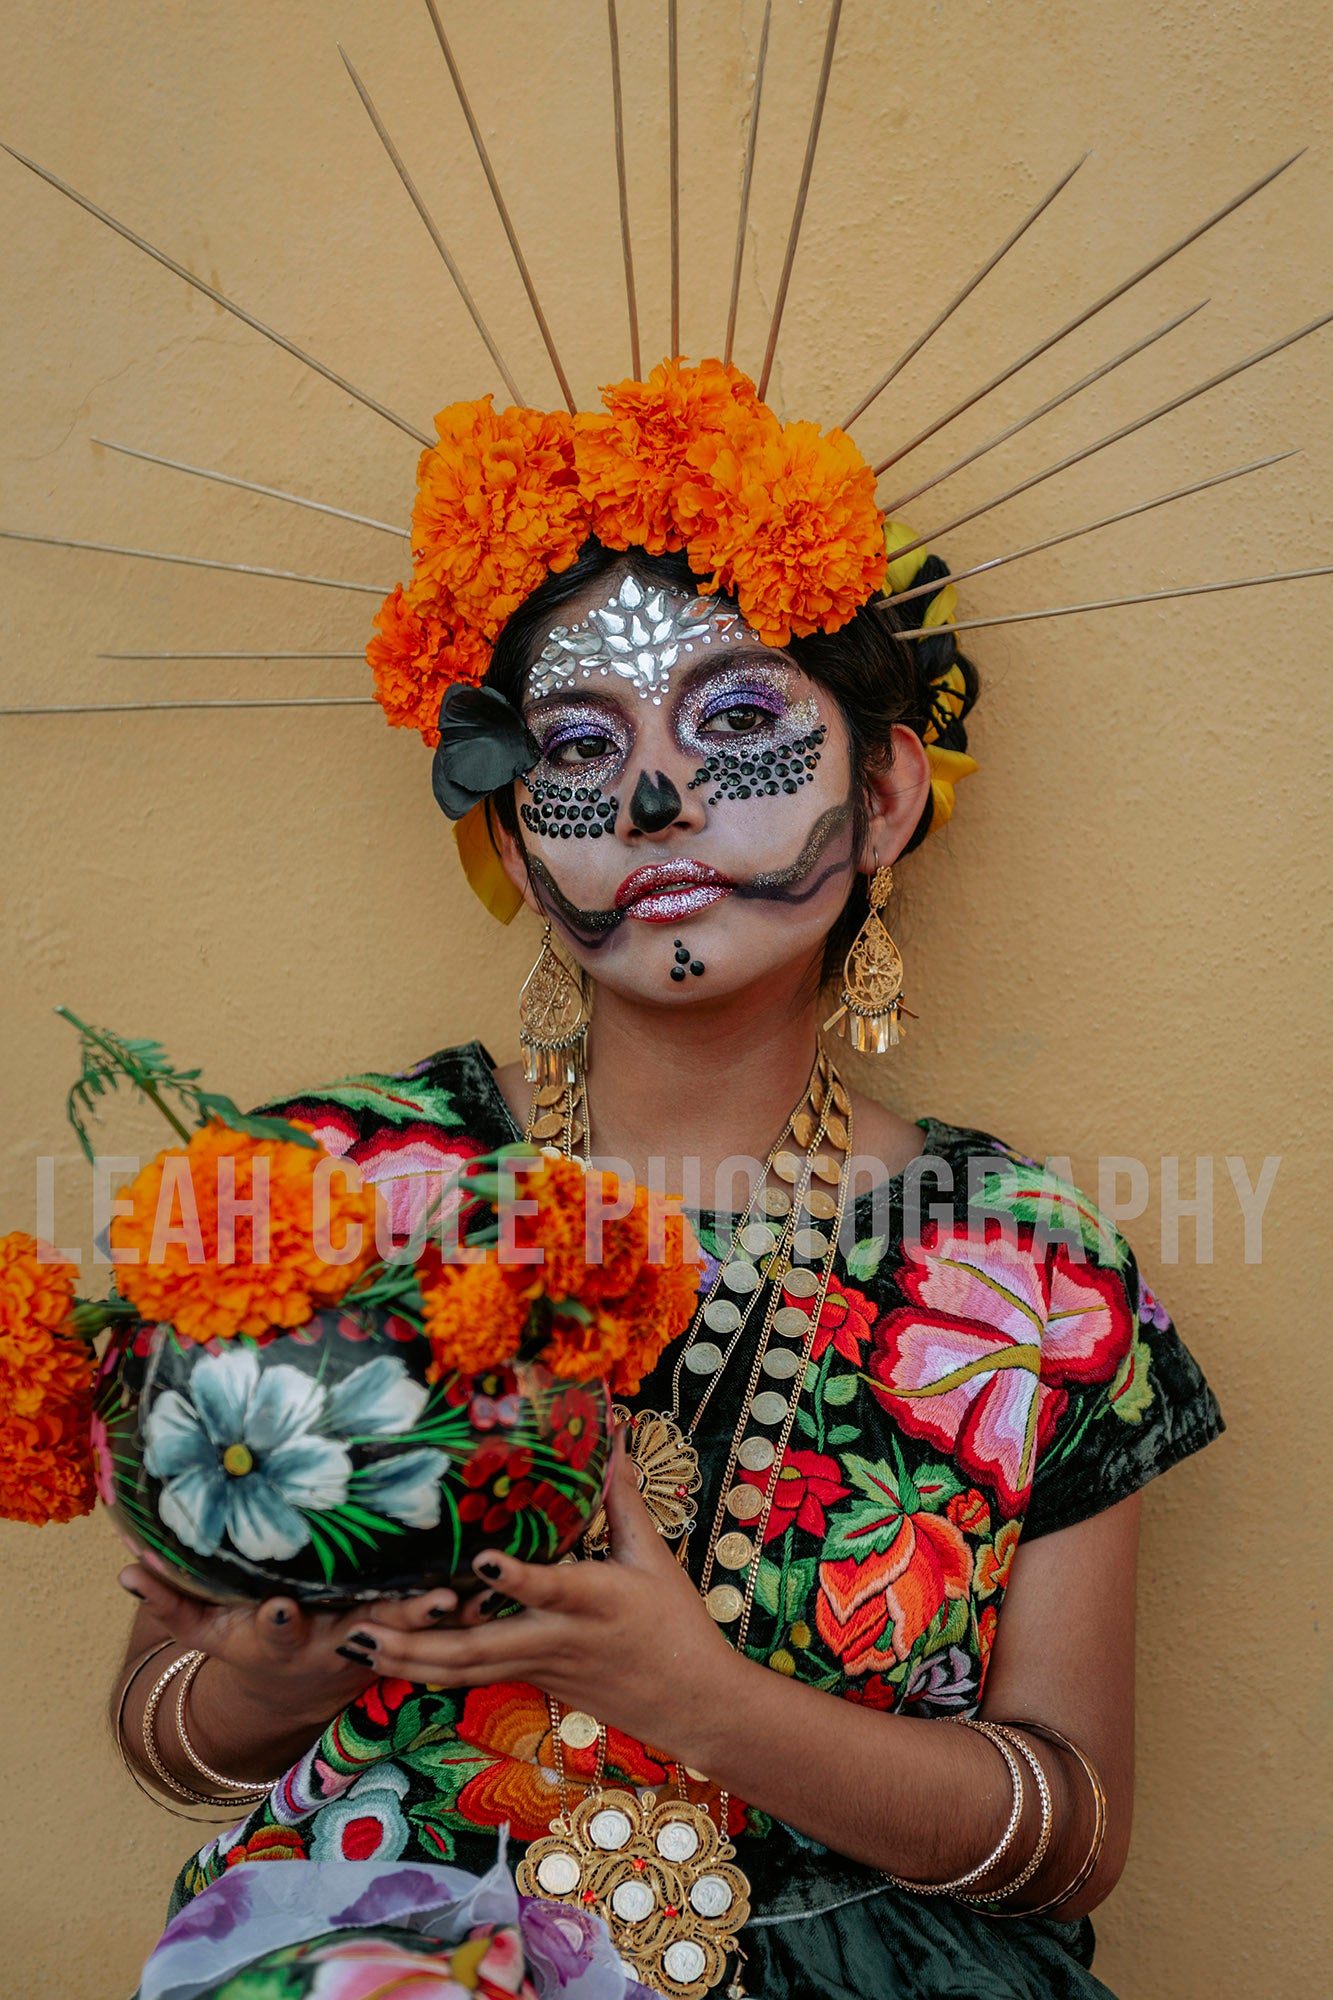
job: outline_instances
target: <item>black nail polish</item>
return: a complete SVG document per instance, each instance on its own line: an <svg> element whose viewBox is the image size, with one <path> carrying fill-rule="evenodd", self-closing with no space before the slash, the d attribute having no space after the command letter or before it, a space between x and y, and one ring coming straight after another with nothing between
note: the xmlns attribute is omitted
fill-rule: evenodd
<svg viewBox="0 0 1333 2000"><path fill-rule="evenodd" d="M375 1649L377 1641L365 1633L355 1632L350 1636L349 1644L363 1648L372 1653Z"/></svg>
<svg viewBox="0 0 1333 2000"><path fill-rule="evenodd" d="M449 1608L438 1606L430 1606L427 1611L427 1617L433 1622L441 1622L450 1616Z"/></svg>
<svg viewBox="0 0 1333 2000"><path fill-rule="evenodd" d="M290 1622L290 1614L282 1609L277 1609L272 1614L272 1622L276 1625L282 1626Z"/></svg>
<svg viewBox="0 0 1333 2000"><path fill-rule="evenodd" d="M495 1616L501 1610L511 1604L512 1600L500 1592L490 1592L482 1599L479 1608L481 1616L488 1618Z"/></svg>
<svg viewBox="0 0 1333 2000"><path fill-rule="evenodd" d="M340 1646L336 1650L340 1656L359 1666L369 1668L374 1664L368 1655L354 1650L348 1646Z"/></svg>
<svg viewBox="0 0 1333 2000"><path fill-rule="evenodd" d="M500 1564L493 1562L488 1562L478 1561L474 1566L477 1573L488 1580L497 1580L501 1574Z"/></svg>

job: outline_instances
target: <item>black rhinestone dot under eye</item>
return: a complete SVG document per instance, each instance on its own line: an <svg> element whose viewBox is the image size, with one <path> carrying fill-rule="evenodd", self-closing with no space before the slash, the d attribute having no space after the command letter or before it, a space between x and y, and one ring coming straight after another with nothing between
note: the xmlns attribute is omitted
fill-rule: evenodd
<svg viewBox="0 0 1333 2000"><path fill-rule="evenodd" d="M587 799L589 795L586 787L579 786L575 789L574 796L576 800L583 801Z"/></svg>

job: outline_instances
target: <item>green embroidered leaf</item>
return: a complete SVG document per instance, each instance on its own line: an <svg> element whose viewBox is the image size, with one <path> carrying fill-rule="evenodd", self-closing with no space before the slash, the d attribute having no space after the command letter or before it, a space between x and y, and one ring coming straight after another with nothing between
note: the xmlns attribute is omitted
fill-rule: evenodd
<svg viewBox="0 0 1333 2000"><path fill-rule="evenodd" d="M370 1113L385 1124L400 1126L419 1121L432 1123L448 1129L461 1129L465 1121L453 1107L453 1093L444 1087L416 1078L388 1078L371 1074L349 1076L321 1089L309 1100L315 1104L326 1102L354 1111Z"/></svg>
<svg viewBox="0 0 1333 2000"><path fill-rule="evenodd" d="M888 1239L886 1235L879 1235L856 1242L846 1259L846 1269L849 1276L862 1281L869 1280L874 1274L883 1258Z"/></svg>
<svg viewBox="0 0 1333 2000"><path fill-rule="evenodd" d="M1084 1248L1104 1263L1122 1269L1128 1256L1128 1245L1091 1200L1072 1184L1043 1169L1011 1168L984 1176L973 1206L1005 1211L1050 1238L1077 1233Z"/></svg>
<svg viewBox="0 0 1333 2000"><path fill-rule="evenodd" d="M781 1584L781 1571L779 1566L765 1559L761 1559L756 1576L754 1599L771 1617L778 1617L778 1595Z"/></svg>
<svg viewBox="0 0 1333 2000"><path fill-rule="evenodd" d="M818 1425L811 1413L799 1404L796 1411L796 1424L804 1436L818 1440Z"/></svg>
<svg viewBox="0 0 1333 2000"><path fill-rule="evenodd" d="M825 1403L839 1407L851 1403L857 1396L859 1389L859 1377L854 1374L840 1374L830 1378L825 1385L822 1398Z"/></svg>
<svg viewBox="0 0 1333 2000"><path fill-rule="evenodd" d="M823 1552L825 1559L840 1560L850 1558L863 1562L869 1554L886 1554L901 1527L905 1508L898 1483L885 1465L877 1465L850 1453L841 1462L842 1469L859 1494L840 1508L831 1520Z"/></svg>
<svg viewBox="0 0 1333 2000"><path fill-rule="evenodd" d="M970 1598L949 1600L934 1650L944 1650L953 1645L961 1645L967 1637L970 1621Z"/></svg>
<svg viewBox="0 0 1333 2000"><path fill-rule="evenodd" d="M916 1469L912 1476L923 1511L940 1512L952 1497L964 1490L963 1485L952 1468L946 1464L932 1463Z"/></svg>
<svg viewBox="0 0 1333 2000"><path fill-rule="evenodd" d="M1107 1400L1116 1415L1126 1422L1139 1423L1154 1401L1154 1390L1151 1380L1151 1352L1136 1331L1133 1341L1107 1393Z"/></svg>
<svg viewBox="0 0 1333 2000"><path fill-rule="evenodd" d="M789 1623L795 1620L808 1601L815 1587L818 1567L818 1558L809 1558L791 1563L787 1569L785 1601L783 1620Z"/></svg>
<svg viewBox="0 0 1333 2000"><path fill-rule="evenodd" d="M832 1427L827 1436L827 1443L830 1448L835 1448L855 1440L860 1434L860 1427L852 1424L840 1424Z"/></svg>
<svg viewBox="0 0 1333 2000"><path fill-rule="evenodd" d="M869 1461L855 1454L847 1454L841 1461L842 1470L857 1488L868 1497L883 1502L886 1508L898 1513L903 1511L901 1496L904 1483L902 1471L897 1479L882 1462Z"/></svg>

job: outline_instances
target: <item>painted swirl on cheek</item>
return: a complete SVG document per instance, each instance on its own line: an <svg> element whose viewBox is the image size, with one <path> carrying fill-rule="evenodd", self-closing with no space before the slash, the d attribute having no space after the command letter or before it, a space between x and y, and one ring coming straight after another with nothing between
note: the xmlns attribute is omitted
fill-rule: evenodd
<svg viewBox="0 0 1333 2000"><path fill-rule="evenodd" d="M796 859L787 867L762 872L746 880L734 880L732 894L745 901L766 901L789 907L800 907L812 900L830 880L850 870L852 859L851 833L854 807L851 795L841 803L829 808L817 819ZM625 908L582 908L567 897L540 856L530 852L526 856L530 875L544 909L589 950L599 949L627 918Z"/></svg>

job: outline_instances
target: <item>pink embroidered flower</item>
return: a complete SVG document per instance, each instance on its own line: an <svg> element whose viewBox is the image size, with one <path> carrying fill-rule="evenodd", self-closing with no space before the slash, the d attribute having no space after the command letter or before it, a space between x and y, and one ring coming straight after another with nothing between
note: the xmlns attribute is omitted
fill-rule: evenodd
<svg viewBox="0 0 1333 2000"><path fill-rule="evenodd" d="M902 1428L953 1453L956 1463L970 1478L990 1484L1006 1513L1021 1512L1040 1451L1050 1439L1067 1401L1064 1381L1099 1382L1113 1374L1133 1332L1122 1284L1114 1272L1072 1264L1061 1249L1046 1264L1034 1254L1030 1232L986 1243L978 1236L934 1229L924 1237L919 1261L903 1263L898 1282L911 1303L888 1314L877 1327L870 1371L882 1399Z"/></svg>
<svg viewBox="0 0 1333 2000"><path fill-rule="evenodd" d="M462 1137L444 1140L436 1126L424 1123L396 1129L385 1128L351 1149L350 1157L356 1160L365 1181L383 1188L394 1240L405 1242L437 1196L453 1182L466 1161L482 1152L480 1142ZM428 1232L438 1241L441 1221L458 1213L462 1198L458 1189L451 1186L435 1211Z"/></svg>

